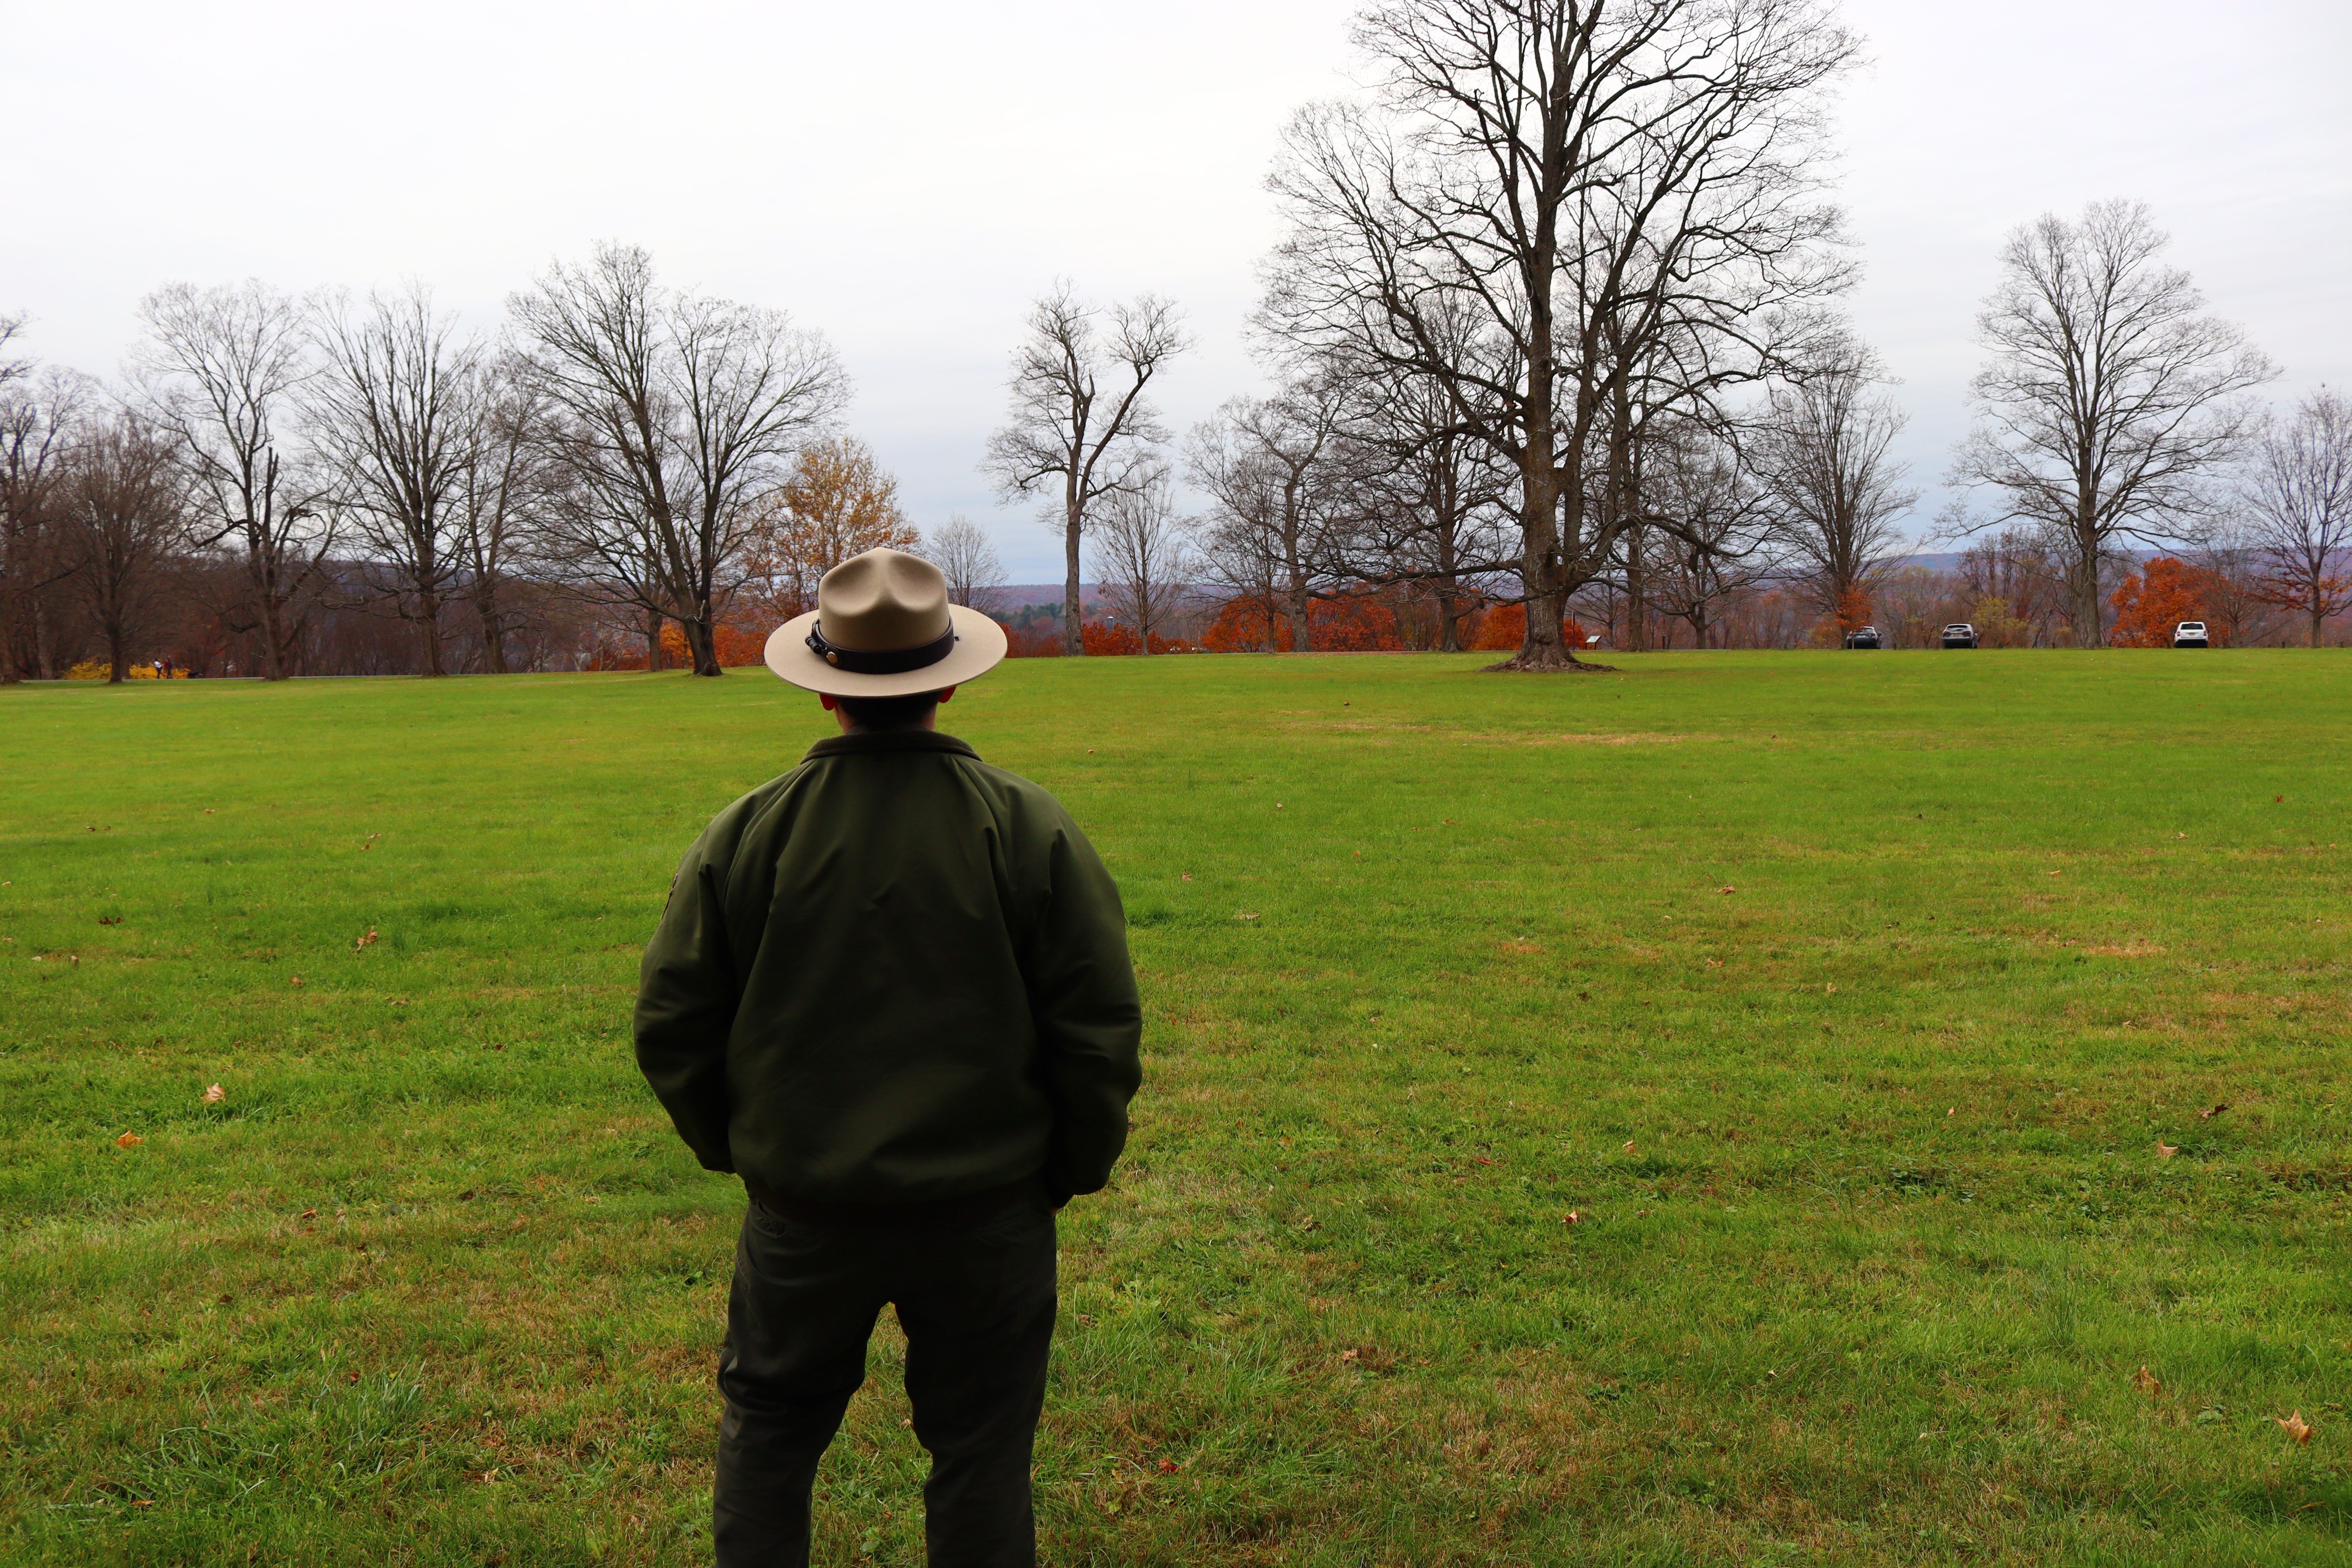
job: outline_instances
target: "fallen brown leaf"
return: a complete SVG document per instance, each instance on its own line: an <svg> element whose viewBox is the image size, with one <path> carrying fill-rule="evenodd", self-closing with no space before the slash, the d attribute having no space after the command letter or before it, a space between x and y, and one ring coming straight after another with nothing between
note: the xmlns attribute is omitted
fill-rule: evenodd
<svg viewBox="0 0 2352 1568"><path fill-rule="evenodd" d="M318 1210L314 1207L304 1210L299 1217L308 1219L317 1217Z"/></svg>
<svg viewBox="0 0 2352 1568"><path fill-rule="evenodd" d="M2306 1421L2298 1408L2289 1417L2274 1418L2277 1424L2300 1446L2308 1446L2314 1430L2313 1425Z"/></svg>
<svg viewBox="0 0 2352 1568"><path fill-rule="evenodd" d="M126 1149L142 1144L144 1141L142 1137L131 1131L125 1131L115 1141L118 1147Z"/></svg>
<svg viewBox="0 0 2352 1568"><path fill-rule="evenodd" d="M2162 1387L2160 1381L2143 1363L2134 1375L2133 1382L2142 1392L2152 1396L2160 1392Z"/></svg>
<svg viewBox="0 0 2352 1568"><path fill-rule="evenodd" d="M1629 1155L1634 1152L1635 1147L1635 1141L1627 1141L1623 1146L1623 1152Z"/></svg>
<svg viewBox="0 0 2352 1568"><path fill-rule="evenodd" d="M2209 1109L2199 1113L2200 1120L2209 1120L2214 1116L2225 1111L2229 1109L2229 1105L2225 1102L2215 1104Z"/></svg>
<svg viewBox="0 0 2352 1568"><path fill-rule="evenodd" d="M1571 1209L1566 1213L1563 1218L1563 1223L1570 1226L1574 1226L1580 1223L1580 1211Z"/></svg>
<svg viewBox="0 0 2352 1568"><path fill-rule="evenodd" d="M200 1097L203 1103L211 1104L219 1103L225 1097L225 1089L220 1083L208 1085Z"/></svg>
<svg viewBox="0 0 2352 1568"><path fill-rule="evenodd" d="M2179 1152L2177 1146L2167 1144L2159 1137L2156 1146L2158 1158L2168 1160L2175 1156Z"/></svg>
<svg viewBox="0 0 2352 1568"><path fill-rule="evenodd" d="M298 974L290 977L289 984L292 988L300 988L304 983L301 976Z"/></svg>

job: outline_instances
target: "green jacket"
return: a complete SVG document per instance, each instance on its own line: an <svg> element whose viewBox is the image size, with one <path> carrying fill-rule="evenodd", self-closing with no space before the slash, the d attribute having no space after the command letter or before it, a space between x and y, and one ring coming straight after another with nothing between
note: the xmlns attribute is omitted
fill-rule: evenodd
<svg viewBox="0 0 2352 1568"><path fill-rule="evenodd" d="M797 768L738 800L711 822L680 863L659 928L644 954L634 1029L638 1065L701 1164L795 1199L883 1205L971 1196L1041 1173L1055 1202L1103 1187L1126 1140L1126 1108L1139 1082L1140 1010L1118 890L1101 860L1062 806L1041 786L984 763L964 742L926 730L840 735L816 743Z"/></svg>

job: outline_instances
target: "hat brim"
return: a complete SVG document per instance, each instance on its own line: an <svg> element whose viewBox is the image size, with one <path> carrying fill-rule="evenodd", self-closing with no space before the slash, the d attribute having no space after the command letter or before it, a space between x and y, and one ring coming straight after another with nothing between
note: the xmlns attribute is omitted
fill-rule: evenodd
<svg viewBox="0 0 2352 1568"><path fill-rule="evenodd" d="M814 610L792 619L772 633L765 645L764 660L778 678L808 690L837 696L881 698L911 695L956 686L988 672L1006 656L1007 639L1003 628L986 614L961 605L949 606L957 641L945 658L917 669L890 674L868 674L844 670L830 665L806 646L805 639L819 617Z"/></svg>

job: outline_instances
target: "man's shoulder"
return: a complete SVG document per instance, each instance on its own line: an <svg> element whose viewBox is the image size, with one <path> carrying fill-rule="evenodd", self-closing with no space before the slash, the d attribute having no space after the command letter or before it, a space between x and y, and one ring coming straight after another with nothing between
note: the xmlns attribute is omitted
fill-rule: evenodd
<svg viewBox="0 0 2352 1568"><path fill-rule="evenodd" d="M1059 825L1071 823L1068 812L1052 792L1037 782L974 756L963 762L962 769L975 784L1004 807L1029 821Z"/></svg>

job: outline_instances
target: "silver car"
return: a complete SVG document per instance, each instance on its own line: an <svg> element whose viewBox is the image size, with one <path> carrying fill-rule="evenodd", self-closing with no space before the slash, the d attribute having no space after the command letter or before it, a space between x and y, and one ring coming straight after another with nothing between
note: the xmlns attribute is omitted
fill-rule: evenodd
<svg viewBox="0 0 2352 1568"><path fill-rule="evenodd" d="M2183 647L2206 648L2210 646L2207 625L2201 621L2183 621L2177 626L2172 637L2172 646L2177 648Z"/></svg>
<svg viewBox="0 0 2352 1568"><path fill-rule="evenodd" d="M1970 623L1953 623L1944 627L1941 636L1941 646L1945 648L1975 648L1979 647L1979 634Z"/></svg>

